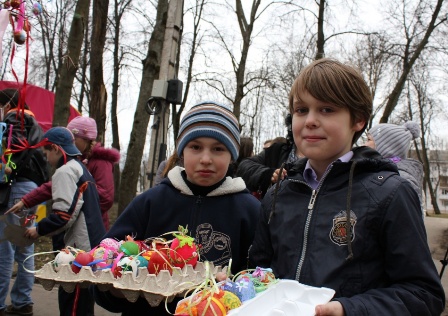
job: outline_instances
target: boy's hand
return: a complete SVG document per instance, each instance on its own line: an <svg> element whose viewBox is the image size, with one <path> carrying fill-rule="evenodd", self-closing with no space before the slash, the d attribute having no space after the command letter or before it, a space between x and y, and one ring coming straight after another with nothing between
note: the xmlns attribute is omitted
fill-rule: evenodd
<svg viewBox="0 0 448 316"><path fill-rule="evenodd" d="M280 168L278 169L276 169L273 174L271 178L271 182L273 183L277 183L279 179L279 176ZM282 179L286 176L287 172L285 169L283 169L282 174L280 178L281 179Z"/></svg>
<svg viewBox="0 0 448 316"><path fill-rule="evenodd" d="M332 301L326 304L316 306L315 311L315 315L318 316L344 316L345 314L344 310L341 303L337 301Z"/></svg>
<svg viewBox="0 0 448 316"><path fill-rule="evenodd" d="M32 228L28 228L25 233L24 236L30 239L36 239L40 237L40 236L37 232L37 228L35 227L30 227Z"/></svg>
<svg viewBox="0 0 448 316"><path fill-rule="evenodd" d="M19 202L14 205L8 210L5 213L5 215L9 213L16 213L20 211L24 207L24 203L20 200Z"/></svg>

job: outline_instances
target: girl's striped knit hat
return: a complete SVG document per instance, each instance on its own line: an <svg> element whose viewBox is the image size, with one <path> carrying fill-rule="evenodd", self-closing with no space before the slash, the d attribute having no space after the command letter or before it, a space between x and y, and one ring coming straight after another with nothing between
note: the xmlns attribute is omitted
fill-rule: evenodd
<svg viewBox="0 0 448 316"><path fill-rule="evenodd" d="M238 121L230 109L218 103L207 101L198 104L192 107L186 114L181 121L179 132L177 139L177 147L178 155L181 156L187 143L197 138L204 137L214 138L226 146L230 153L233 161L237 161L240 145L240 133Z"/></svg>

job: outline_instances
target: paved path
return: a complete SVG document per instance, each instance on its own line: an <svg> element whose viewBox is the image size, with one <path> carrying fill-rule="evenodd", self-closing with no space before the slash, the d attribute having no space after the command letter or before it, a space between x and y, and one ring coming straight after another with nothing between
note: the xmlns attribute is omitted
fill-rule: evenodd
<svg viewBox="0 0 448 316"><path fill-rule="evenodd" d="M434 260L438 272L440 272L442 265L440 261L444 256L448 246L448 224L448 219L443 219L432 217L425 217L425 223L428 236L428 241ZM34 316L42 316L57 315L59 314L57 298L57 290L56 286L52 291L47 291L39 284L35 284L32 294L33 299L35 303L34 306ZM111 313L96 305L95 308L95 316L119 315L117 314ZM442 278L442 283L448 296L448 268L447 266ZM440 316L448 316L448 306L445 312ZM444 232L447 232L446 236L443 237ZM9 304L9 296L6 303Z"/></svg>

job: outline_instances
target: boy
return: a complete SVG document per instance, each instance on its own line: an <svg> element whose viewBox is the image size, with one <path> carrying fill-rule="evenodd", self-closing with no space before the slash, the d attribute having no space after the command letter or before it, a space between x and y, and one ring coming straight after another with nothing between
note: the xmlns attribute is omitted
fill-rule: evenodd
<svg viewBox="0 0 448 316"><path fill-rule="evenodd" d="M179 226L188 227L189 232L199 246L201 259L210 261L217 265L226 266L232 258L232 269L234 273L247 268L247 251L253 239L256 224L259 214L259 201L250 194L241 178L225 177L230 163L237 160L240 144L239 125L237 119L230 110L219 104L211 102L204 102L193 107L182 119L177 140L177 151L184 167L176 166L170 170L167 177L159 185L144 192L135 198L122 213L105 237L123 240L126 235L133 235L138 240L154 237L177 230ZM97 288L93 288L96 302L104 308L112 312L122 312L122 315L167 315L164 302L152 309L144 298L140 298L134 303L115 297L120 293L100 292ZM174 312L175 307L170 305L170 311Z"/></svg>
<svg viewBox="0 0 448 316"><path fill-rule="evenodd" d="M100 243L102 236L106 233L102 220L98 195L94 179L80 160L76 158L81 155L75 144L73 135L66 127L53 127L44 134L42 144L48 163L57 169L51 179L52 183L52 212L48 217L41 220L36 227L30 228L25 232L25 236L32 239L36 239L41 236L57 234L65 230L64 239L65 245L88 251ZM77 289L72 293L67 293L60 286L58 295L59 301L60 315L94 315L94 300L90 296L87 289Z"/></svg>
<svg viewBox="0 0 448 316"><path fill-rule="evenodd" d="M333 288L336 292L333 301L316 307L316 315L440 315L444 306L444 293L427 244L425 230L420 211L419 199L409 182L400 177L393 162L384 159L375 151L368 147L351 148L364 130L372 110L371 94L360 74L352 68L333 60L322 59L312 63L301 72L293 84L290 95L290 108L294 141L296 145L307 159L301 159L289 170L287 178L267 193L262 203L262 212L254 241L249 253L250 263L255 266L270 267L278 278L294 279L311 286Z"/></svg>

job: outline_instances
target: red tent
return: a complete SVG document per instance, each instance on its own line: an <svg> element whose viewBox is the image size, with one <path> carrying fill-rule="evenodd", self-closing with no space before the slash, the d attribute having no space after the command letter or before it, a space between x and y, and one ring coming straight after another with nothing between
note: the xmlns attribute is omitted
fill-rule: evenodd
<svg viewBox="0 0 448 316"><path fill-rule="evenodd" d="M34 114L36 119L42 128L44 132L45 132L52 127L53 116L54 110L54 100L55 96L53 92L37 86L33 85L27 84L26 89L26 93L25 102L29 105L30 109ZM20 89L23 85L12 81L0 81L0 90L11 88ZM80 115L80 114L75 107L71 106L70 111L69 121L75 117Z"/></svg>

